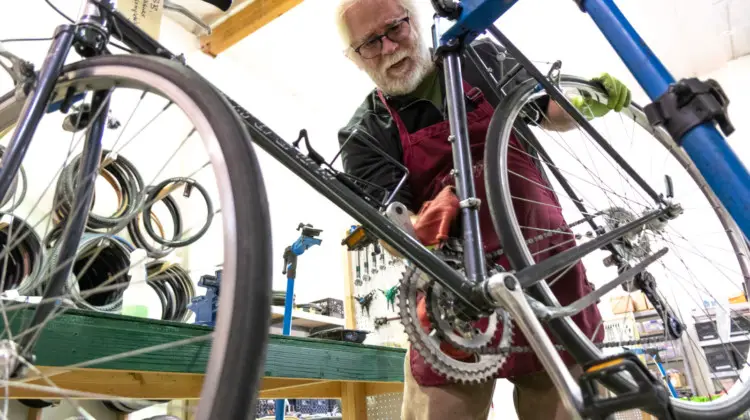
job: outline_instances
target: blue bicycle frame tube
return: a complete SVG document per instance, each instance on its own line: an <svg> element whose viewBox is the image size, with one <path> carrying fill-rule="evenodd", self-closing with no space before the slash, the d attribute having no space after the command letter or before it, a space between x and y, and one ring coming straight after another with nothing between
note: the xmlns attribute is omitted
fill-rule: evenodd
<svg viewBox="0 0 750 420"><path fill-rule="evenodd" d="M483 32L513 6L519 0L461 0L462 9L461 14L452 26L445 31L440 38L440 44L447 44L450 39L461 39L464 43L469 43L475 39L479 34Z"/></svg>
<svg viewBox="0 0 750 420"><path fill-rule="evenodd" d="M681 138L683 148L690 157L708 184L741 229L746 238L750 238L750 175L745 167L713 124L706 123L692 129ZM625 18L612 0L584 0L583 6L650 98L655 100L665 93L674 79Z"/></svg>

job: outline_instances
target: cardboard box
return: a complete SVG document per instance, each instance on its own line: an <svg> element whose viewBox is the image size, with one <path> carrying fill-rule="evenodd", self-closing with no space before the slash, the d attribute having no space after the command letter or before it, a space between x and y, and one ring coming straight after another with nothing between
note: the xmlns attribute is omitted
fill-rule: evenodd
<svg viewBox="0 0 750 420"><path fill-rule="evenodd" d="M615 296L610 298L610 302L612 309L613 314L621 314L635 311L634 310L634 303L630 296L626 295L624 296Z"/></svg>
<svg viewBox="0 0 750 420"><path fill-rule="evenodd" d="M632 298L634 303L634 307L636 312L649 310L648 303L647 305L648 300L643 292L638 291L631 293Z"/></svg>
<svg viewBox="0 0 750 420"><path fill-rule="evenodd" d="M637 291L639 292L634 292L629 295L611 297L610 301L612 308L613 314L620 314L630 312L634 312L645 311L649 309L648 300L643 292Z"/></svg>

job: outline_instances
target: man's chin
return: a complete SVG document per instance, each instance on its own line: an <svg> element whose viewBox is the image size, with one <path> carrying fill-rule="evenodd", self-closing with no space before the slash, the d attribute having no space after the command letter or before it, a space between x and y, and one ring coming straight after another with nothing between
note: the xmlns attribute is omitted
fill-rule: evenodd
<svg viewBox="0 0 750 420"><path fill-rule="evenodd" d="M381 83L377 86L385 93L392 96L399 96L408 94L414 91L418 87L419 83L417 82L411 82L399 80L400 81L390 82Z"/></svg>

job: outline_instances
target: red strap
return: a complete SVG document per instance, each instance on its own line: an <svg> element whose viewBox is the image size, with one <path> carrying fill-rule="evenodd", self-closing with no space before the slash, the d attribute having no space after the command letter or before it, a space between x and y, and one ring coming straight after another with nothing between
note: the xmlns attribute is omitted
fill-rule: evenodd
<svg viewBox="0 0 750 420"><path fill-rule="evenodd" d="M399 115L391 108L381 90L377 89L377 93L379 98L387 109L391 117L395 122L399 131L399 134L402 142L410 143L410 138L409 133ZM472 86L464 80L462 82L465 95L472 103L476 105L481 103L484 99L483 92L478 88Z"/></svg>
<svg viewBox="0 0 750 420"><path fill-rule="evenodd" d="M397 112L394 112L390 106L387 102L381 90L378 89L377 92L378 96L387 109L392 119L393 119L397 126L402 144L405 142L408 144L410 143L410 137L408 132L403 122Z"/></svg>

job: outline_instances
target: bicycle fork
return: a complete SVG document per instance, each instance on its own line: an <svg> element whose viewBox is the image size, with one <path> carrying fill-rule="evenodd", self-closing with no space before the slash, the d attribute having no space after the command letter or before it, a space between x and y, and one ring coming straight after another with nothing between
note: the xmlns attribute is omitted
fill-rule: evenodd
<svg viewBox="0 0 750 420"><path fill-rule="evenodd" d="M34 344L42 329L36 326L42 325L48 320L59 305L57 298L64 292L65 285L73 266L77 248L87 220L90 208L102 150L101 138L107 119L110 94L109 90L94 92L92 96L92 111L97 113L87 129L85 142L78 168L75 197L72 203L68 203L71 209L71 216L65 222L65 228L59 240L60 251L58 264L53 269L50 280L46 287L41 303L37 307L30 322L25 328L37 330L32 334L24 334L17 344L19 353L31 361ZM41 119L45 113L59 109L63 112L67 112L71 105L82 98L71 89L59 102L49 104L55 94L55 87L68 54L76 41L76 25L62 25L55 30L55 35L37 78L28 80L35 84L26 99L18 117L18 124L11 138L0 171L0 197L5 196L16 176ZM17 364L9 370L15 376L23 375L23 369Z"/></svg>

